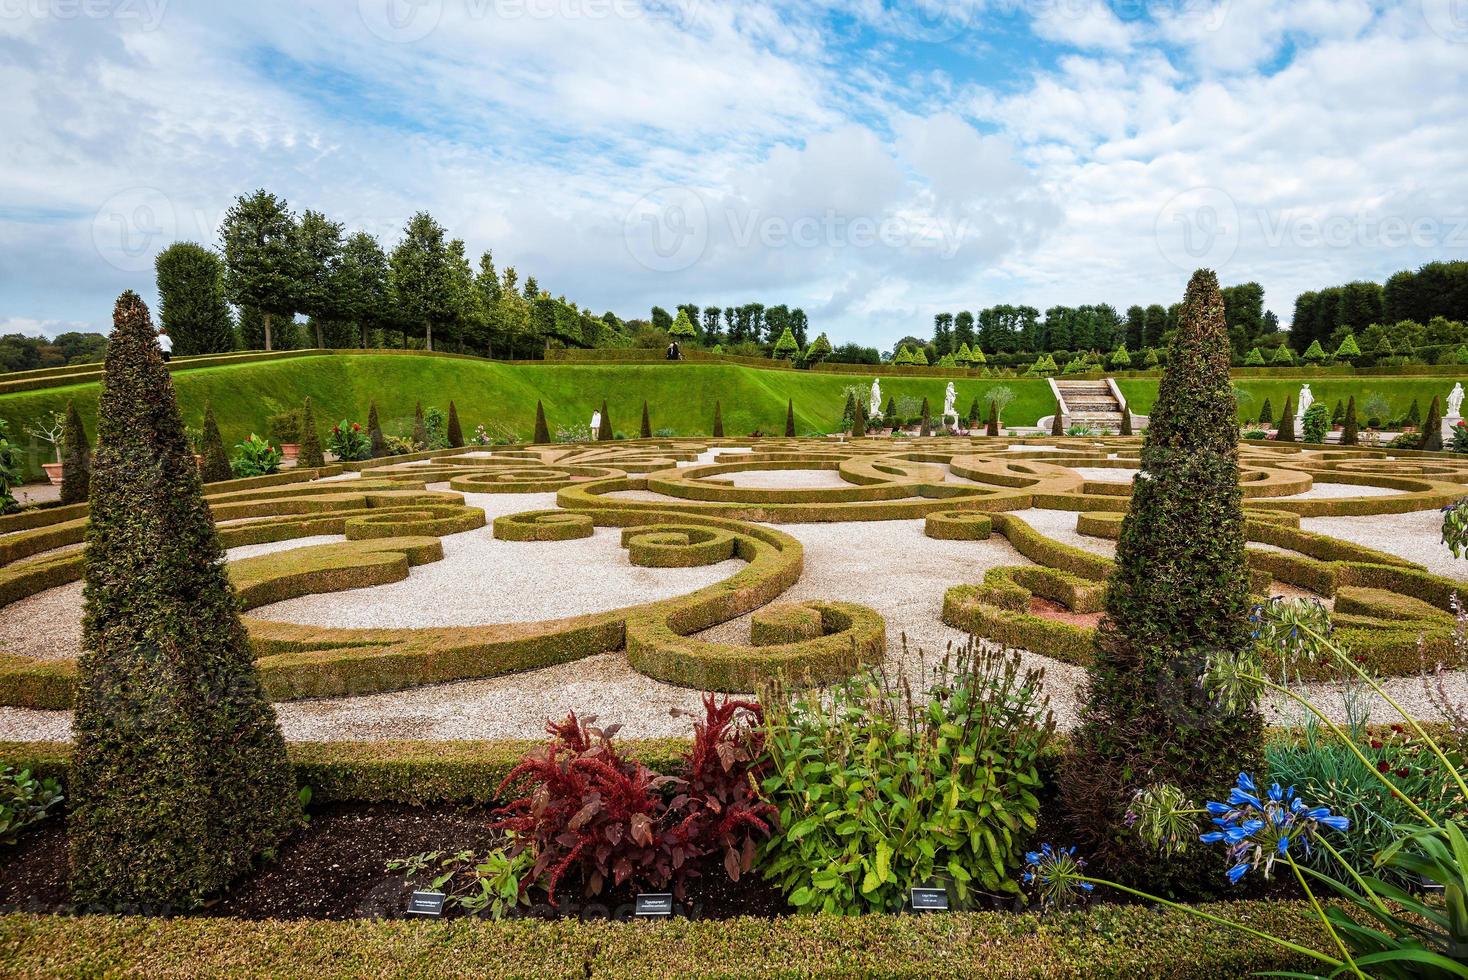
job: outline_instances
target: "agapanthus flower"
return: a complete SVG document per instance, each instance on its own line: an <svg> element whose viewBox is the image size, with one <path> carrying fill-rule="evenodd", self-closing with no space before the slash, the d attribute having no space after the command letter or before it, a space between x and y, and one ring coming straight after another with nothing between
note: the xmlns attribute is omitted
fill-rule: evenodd
<svg viewBox="0 0 1468 980"><path fill-rule="evenodd" d="M1055 847L1047 843L1038 850L1025 853L1026 869L1022 875L1022 881L1034 889L1045 908L1063 907L1084 901L1094 889L1094 884L1081 880L1086 864L1085 860L1076 856L1075 847Z"/></svg>
<svg viewBox="0 0 1468 980"><path fill-rule="evenodd" d="M1224 843L1231 865L1226 873L1231 883L1237 883L1251 870L1261 867L1266 879L1270 876L1275 862L1288 856L1292 847L1298 844L1306 854L1310 853L1312 839L1324 828L1343 832L1349 829L1349 818L1332 814L1325 806L1312 807L1296 795L1294 788L1271 784L1262 795L1249 774L1241 772L1235 786L1231 788L1227 803L1208 802L1205 808L1217 829L1201 834L1200 839L1204 844Z"/></svg>

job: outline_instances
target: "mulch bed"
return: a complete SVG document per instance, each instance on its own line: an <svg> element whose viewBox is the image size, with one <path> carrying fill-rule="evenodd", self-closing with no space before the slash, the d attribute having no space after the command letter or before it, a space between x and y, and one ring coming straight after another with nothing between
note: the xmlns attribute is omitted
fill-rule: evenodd
<svg viewBox="0 0 1468 980"><path fill-rule="evenodd" d="M1094 628L1099 624L1105 613L1076 613L1059 603L1032 595L1029 614L1074 626Z"/></svg>
<svg viewBox="0 0 1468 980"><path fill-rule="evenodd" d="M313 810L311 822L283 845L277 858L238 880L227 894L197 914L256 919L323 919L390 918L402 916L412 889L399 874L385 871L388 860L431 851L489 851L503 840L501 835L490 829L491 813L483 808L419 808L395 803L330 805ZM0 862L0 912L49 913L87 911L73 906L67 886L66 832L64 820L57 818L27 832ZM729 882L719 861L713 861L704 876L693 880L680 914L718 919L744 915L769 917L789 914L791 909L783 897L756 874L743 876L739 883ZM583 899L576 883L566 881L559 892L559 910L541 901L515 914L535 917L630 918L636 895L629 889L612 890L592 899Z"/></svg>

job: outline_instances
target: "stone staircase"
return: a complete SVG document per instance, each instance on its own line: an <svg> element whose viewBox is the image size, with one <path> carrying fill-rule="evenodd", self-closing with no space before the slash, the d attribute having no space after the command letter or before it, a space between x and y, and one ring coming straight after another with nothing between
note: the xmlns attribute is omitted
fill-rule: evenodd
<svg viewBox="0 0 1468 980"><path fill-rule="evenodd" d="M1110 384L1105 380L1067 380L1056 378L1054 383L1065 409L1065 423L1068 427L1072 425L1084 425L1113 432L1119 431L1122 423L1122 406Z"/></svg>

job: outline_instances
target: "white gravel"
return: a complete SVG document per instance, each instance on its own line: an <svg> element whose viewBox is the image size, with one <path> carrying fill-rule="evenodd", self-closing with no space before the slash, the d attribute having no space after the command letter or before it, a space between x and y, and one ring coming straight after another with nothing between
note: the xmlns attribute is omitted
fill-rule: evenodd
<svg viewBox="0 0 1468 980"><path fill-rule="evenodd" d="M1076 467L1070 468L1087 480L1130 484L1139 471L1135 468Z"/></svg>
<svg viewBox="0 0 1468 980"><path fill-rule="evenodd" d="M1320 533L1388 553L1422 565L1431 572L1468 583L1468 560L1455 558L1441 540L1442 514L1438 509L1397 514L1344 517L1303 517L1300 524L1302 530Z"/></svg>
<svg viewBox="0 0 1468 980"><path fill-rule="evenodd" d="M1310 490L1290 495L1282 495L1274 499L1332 499L1358 497L1388 496L1405 492L1390 488L1362 485L1323 482L1316 480Z"/></svg>
<svg viewBox="0 0 1468 980"><path fill-rule="evenodd" d="M836 470L801 469L797 470L758 470L719 474L715 478L727 480L736 488L801 489L822 489L831 488L850 489L856 485L844 480Z"/></svg>

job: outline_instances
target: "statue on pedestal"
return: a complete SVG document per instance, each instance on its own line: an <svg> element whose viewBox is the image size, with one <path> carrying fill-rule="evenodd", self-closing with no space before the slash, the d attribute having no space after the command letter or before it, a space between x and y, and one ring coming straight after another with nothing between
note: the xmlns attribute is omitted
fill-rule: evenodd
<svg viewBox="0 0 1468 980"><path fill-rule="evenodd" d="M881 390L879 379L874 379L871 389L868 416L869 419L882 419L882 413Z"/></svg>

